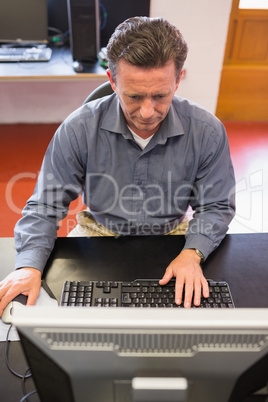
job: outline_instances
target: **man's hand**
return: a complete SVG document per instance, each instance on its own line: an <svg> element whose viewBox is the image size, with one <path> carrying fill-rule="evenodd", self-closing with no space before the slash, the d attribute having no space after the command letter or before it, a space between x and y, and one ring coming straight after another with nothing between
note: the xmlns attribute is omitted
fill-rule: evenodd
<svg viewBox="0 0 268 402"><path fill-rule="evenodd" d="M39 270L32 268L22 268L13 272L7 276L4 280L0 282L0 316L2 316L3 311L7 304L14 299L17 295L22 294L28 296L27 305L34 305L37 299L40 290L41 284L41 273Z"/></svg>
<svg viewBox="0 0 268 402"><path fill-rule="evenodd" d="M185 291L184 302L184 307L188 308L191 307L192 298L194 293L194 305L199 307L201 299L201 293L205 297L209 297L209 290L207 281L204 276L200 264L200 257L196 254L195 250L190 249L186 249L181 252L179 256L174 259L167 268L163 278L158 282L162 285L167 284L171 278L176 277L175 292L175 300L176 304L180 305L182 301L183 287Z"/></svg>

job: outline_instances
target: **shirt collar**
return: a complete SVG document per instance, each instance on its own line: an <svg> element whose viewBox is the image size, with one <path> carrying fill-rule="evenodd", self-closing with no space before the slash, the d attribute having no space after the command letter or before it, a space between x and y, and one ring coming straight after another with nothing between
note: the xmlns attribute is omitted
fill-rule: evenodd
<svg viewBox="0 0 268 402"><path fill-rule="evenodd" d="M102 124L101 128L109 131L121 134L127 139L132 139L132 136L127 126L120 104L118 97L114 93L110 98L110 104ZM172 102L170 109L166 117L161 124L159 129L154 136L155 136L155 141L159 144L165 144L168 138L176 136L185 134L181 121L177 112Z"/></svg>

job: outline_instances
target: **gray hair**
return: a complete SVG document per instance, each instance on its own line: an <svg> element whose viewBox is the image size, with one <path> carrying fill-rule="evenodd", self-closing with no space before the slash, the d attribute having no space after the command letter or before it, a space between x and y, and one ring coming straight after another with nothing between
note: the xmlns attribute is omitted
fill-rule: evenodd
<svg viewBox="0 0 268 402"><path fill-rule="evenodd" d="M174 61L176 72L176 79L178 79L182 68L188 53L188 46L179 30L173 25L162 18L134 17L126 20L118 26L108 42L107 49L108 67L111 71L114 81L116 80L118 61L122 59L135 66L145 68L157 68L162 67L170 60Z"/></svg>

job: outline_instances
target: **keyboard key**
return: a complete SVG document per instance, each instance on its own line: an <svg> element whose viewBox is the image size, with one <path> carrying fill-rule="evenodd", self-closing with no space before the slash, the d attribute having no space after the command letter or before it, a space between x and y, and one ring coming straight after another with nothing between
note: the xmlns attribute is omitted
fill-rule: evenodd
<svg viewBox="0 0 268 402"><path fill-rule="evenodd" d="M214 299L210 297L207 299L208 303L213 304L214 303Z"/></svg>
<svg viewBox="0 0 268 402"><path fill-rule="evenodd" d="M96 304L101 304L102 302L102 298L95 298L95 304L98 303Z"/></svg>
<svg viewBox="0 0 268 402"><path fill-rule="evenodd" d="M131 293L132 292L140 292L142 291L140 287L136 286L125 286L123 287L122 285L122 292L127 292Z"/></svg>
<svg viewBox="0 0 268 402"><path fill-rule="evenodd" d="M129 293L122 293L122 303L127 304L131 303L132 302L132 298L131 300Z"/></svg>
<svg viewBox="0 0 268 402"><path fill-rule="evenodd" d="M224 297L223 300L224 303L232 303L232 301L230 297Z"/></svg>
<svg viewBox="0 0 268 402"><path fill-rule="evenodd" d="M69 298L69 293L68 292L64 292L63 294L62 301L63 303L67 303Z"/></svg>
<svg viewBox="0 0 268 402"><path fill-rule="evenodd" d="M141 286L149 286L150 284L150 282L148 281L141 281L140 285L141 283Z"/></svg>

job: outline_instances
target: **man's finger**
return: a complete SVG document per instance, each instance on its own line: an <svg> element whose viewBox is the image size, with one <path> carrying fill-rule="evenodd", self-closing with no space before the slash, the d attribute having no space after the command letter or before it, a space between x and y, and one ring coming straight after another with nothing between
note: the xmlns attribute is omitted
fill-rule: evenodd
<svg viewBox="0 0 268 402"><path fill-rule="evenodd" d="M159 282L160 285L164 285L168 283L173 277L173 273L172 269L168 267L166 270L165 274L164 275L160 281Z"/></svg>
<svg viewBox="0 0 268 402"><path fill-rule="evenodd" d="M201 284L199 279L196 279L194 289L194 304L195 306L199 306L201 301Z"/></svg>
<svg viewBox="0 0 268 402"><path fill-rule="evenodd" d="M182 301L183 290L184 286L184 281L178 277L176 278L175 291L175 301L177 305L180 305Z"/></svg>
<svg viewBox="0 0 268 402"><path fill-rule="evenodd" d="M205 277L202 277L201 281L202 285L202 291L203 295L205 298L209 297L209 288L208 283Z"/></svg>
<svg viewBox="0 0 268 402"><path fill-rule="evenodd" d="M33 291L29 292L27 301L27 306L31 305L35 305L37 299L39 294L40 288L38 288Z"/></svg>
<svg viewBox="0 0 268 402"><path fill-rule="evenodd" d="M184 307L186 308L190 308L191 306L193 294L193 283L189 281L185 285L185 290L184 303Z"/></svg>

